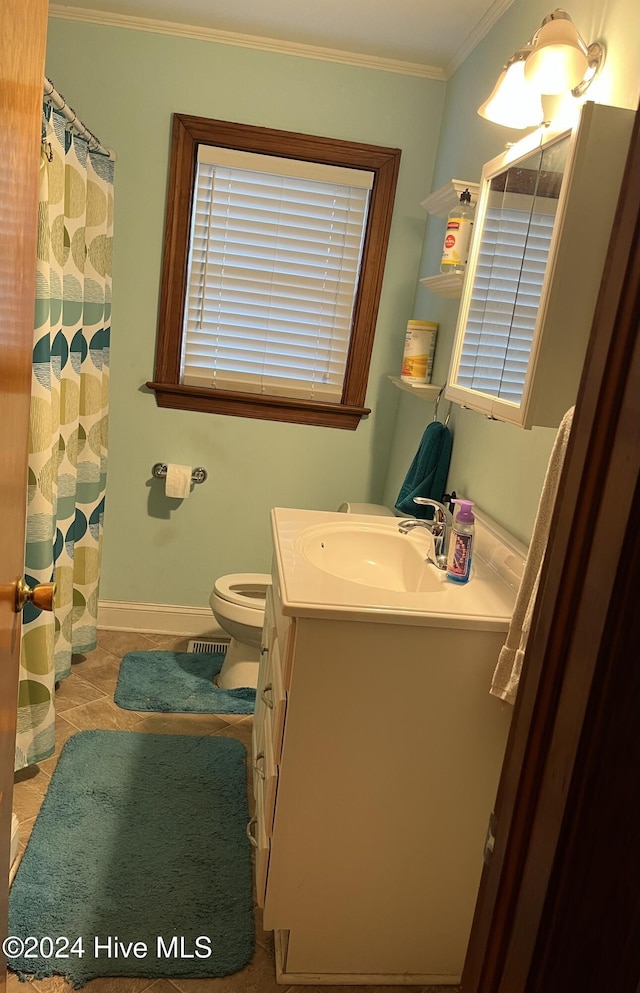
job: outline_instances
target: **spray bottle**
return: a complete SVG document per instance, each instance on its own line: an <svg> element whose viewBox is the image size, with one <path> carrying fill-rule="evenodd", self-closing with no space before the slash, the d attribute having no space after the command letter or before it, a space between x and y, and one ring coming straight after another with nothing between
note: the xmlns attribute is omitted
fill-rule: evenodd
<svg viewBox="0 0 640 993"><path fill-rule="evenodd" d="M447 557L447 578L458 583L467 583L470 577L475 519L471 509L474 505L473 501L461 499L455 499L451 502L460 505L453 523Z"/></svg>

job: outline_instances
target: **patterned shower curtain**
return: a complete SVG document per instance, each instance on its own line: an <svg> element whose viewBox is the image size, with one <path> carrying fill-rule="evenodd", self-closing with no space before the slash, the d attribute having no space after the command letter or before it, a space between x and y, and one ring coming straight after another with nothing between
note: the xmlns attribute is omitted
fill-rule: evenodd
<svg viewBox="0 0 640 993"><path fill-rule="evenodd" d="M45 759L54 752L55 683L70 675L72 653L86 653L96 647L98 596L106 474L113 211L113 163L107 156L89 151L87 142L66 130L64 117L48 105L43 112L43 139L40 180L36 290L25 567L28 584L56 581L55 614L43 612L29 604L24 607L15 770Z"/></svg>

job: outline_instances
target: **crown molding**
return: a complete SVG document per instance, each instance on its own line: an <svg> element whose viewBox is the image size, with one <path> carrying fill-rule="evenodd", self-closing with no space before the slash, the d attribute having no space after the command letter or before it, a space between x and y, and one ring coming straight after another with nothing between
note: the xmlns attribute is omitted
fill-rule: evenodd
<svg viewBox="0 0 640 993"><path fill-rule="evenodd" d="M511 6L515 0L495 0L464 40L463 44L459 47L450 61L444 68L444 78L448 80L453 74L464 62L473 50L488 33L494 25Z"/></svg>
<svg viewBox="0 0 640 993"><path fill-rule="evenodd" d="M251 35L174 22L138 17L52 3L49 7L49 17L77 21L206 41L316 60L332 62L356 67L396 73L443 81L447 78L442 68L370 55Z"/></svg>

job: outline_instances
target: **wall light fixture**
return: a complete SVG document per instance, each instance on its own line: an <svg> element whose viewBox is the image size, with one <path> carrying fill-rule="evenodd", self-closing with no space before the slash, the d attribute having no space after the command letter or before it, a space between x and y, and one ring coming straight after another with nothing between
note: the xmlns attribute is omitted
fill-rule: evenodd
<svg viewBox="0 0 640 993"><path fill-rule="evenodd" d="M587 46L566 11L558 8L545 17L541 26L530 41L513 55L503 68L493 91L477 111L480 115L496 123L516 129L538 126L544 122L544 114L541 95L570 94L575 97L582 97L604 62L605 50L601 43L595 42Z"/></svg>
<svg viewBox="0 0 640 993"><path fill-rule="evenodd" d="M525 76L526 62L532 50L528 44L515 53L504 66L493 90L487 99L478 110L479 115L492 122L516 129L538 126L542 122L544 115L540 93L529 84Z"/></svg>

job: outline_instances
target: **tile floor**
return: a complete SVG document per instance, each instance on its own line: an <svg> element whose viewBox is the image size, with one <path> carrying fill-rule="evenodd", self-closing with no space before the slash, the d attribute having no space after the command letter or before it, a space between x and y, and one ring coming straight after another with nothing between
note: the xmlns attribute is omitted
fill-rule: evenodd
<svg viewBox="0 0 640 993"><path fill-rule="evenodd" d="M56 753L50 758L15 775L13 809L20 822L20 855L24 851L60 752L67 739L80 730L96 729L131 730L141 732L230 736L243 741L250 755L251 745L252 716L156 714L132 712L117 707L113 700L121 659L128 651L156 649L186 651L187 639L116 631L100 631L97 649L86 655L74 656L72 675L62 682L56 696ZM263 930L260 908L255 906L256 946L253 959L243 970L224 978L205 979L155 980L124 978L95 979L83 988L86 993L229 993L284 993L285 987L276 985L272 934ZM61 976L22 984L11 971L8 975L8 993L72 993L72 989ZM292 993L328 993L340 991L344 993L388 993L390 987L355 987L321 986L317 987L290 987ZM398 987L405 993L456 993L458 987L445 986L415 987ZM254 810L249 771L248 792L250 809Z"/></svg>

